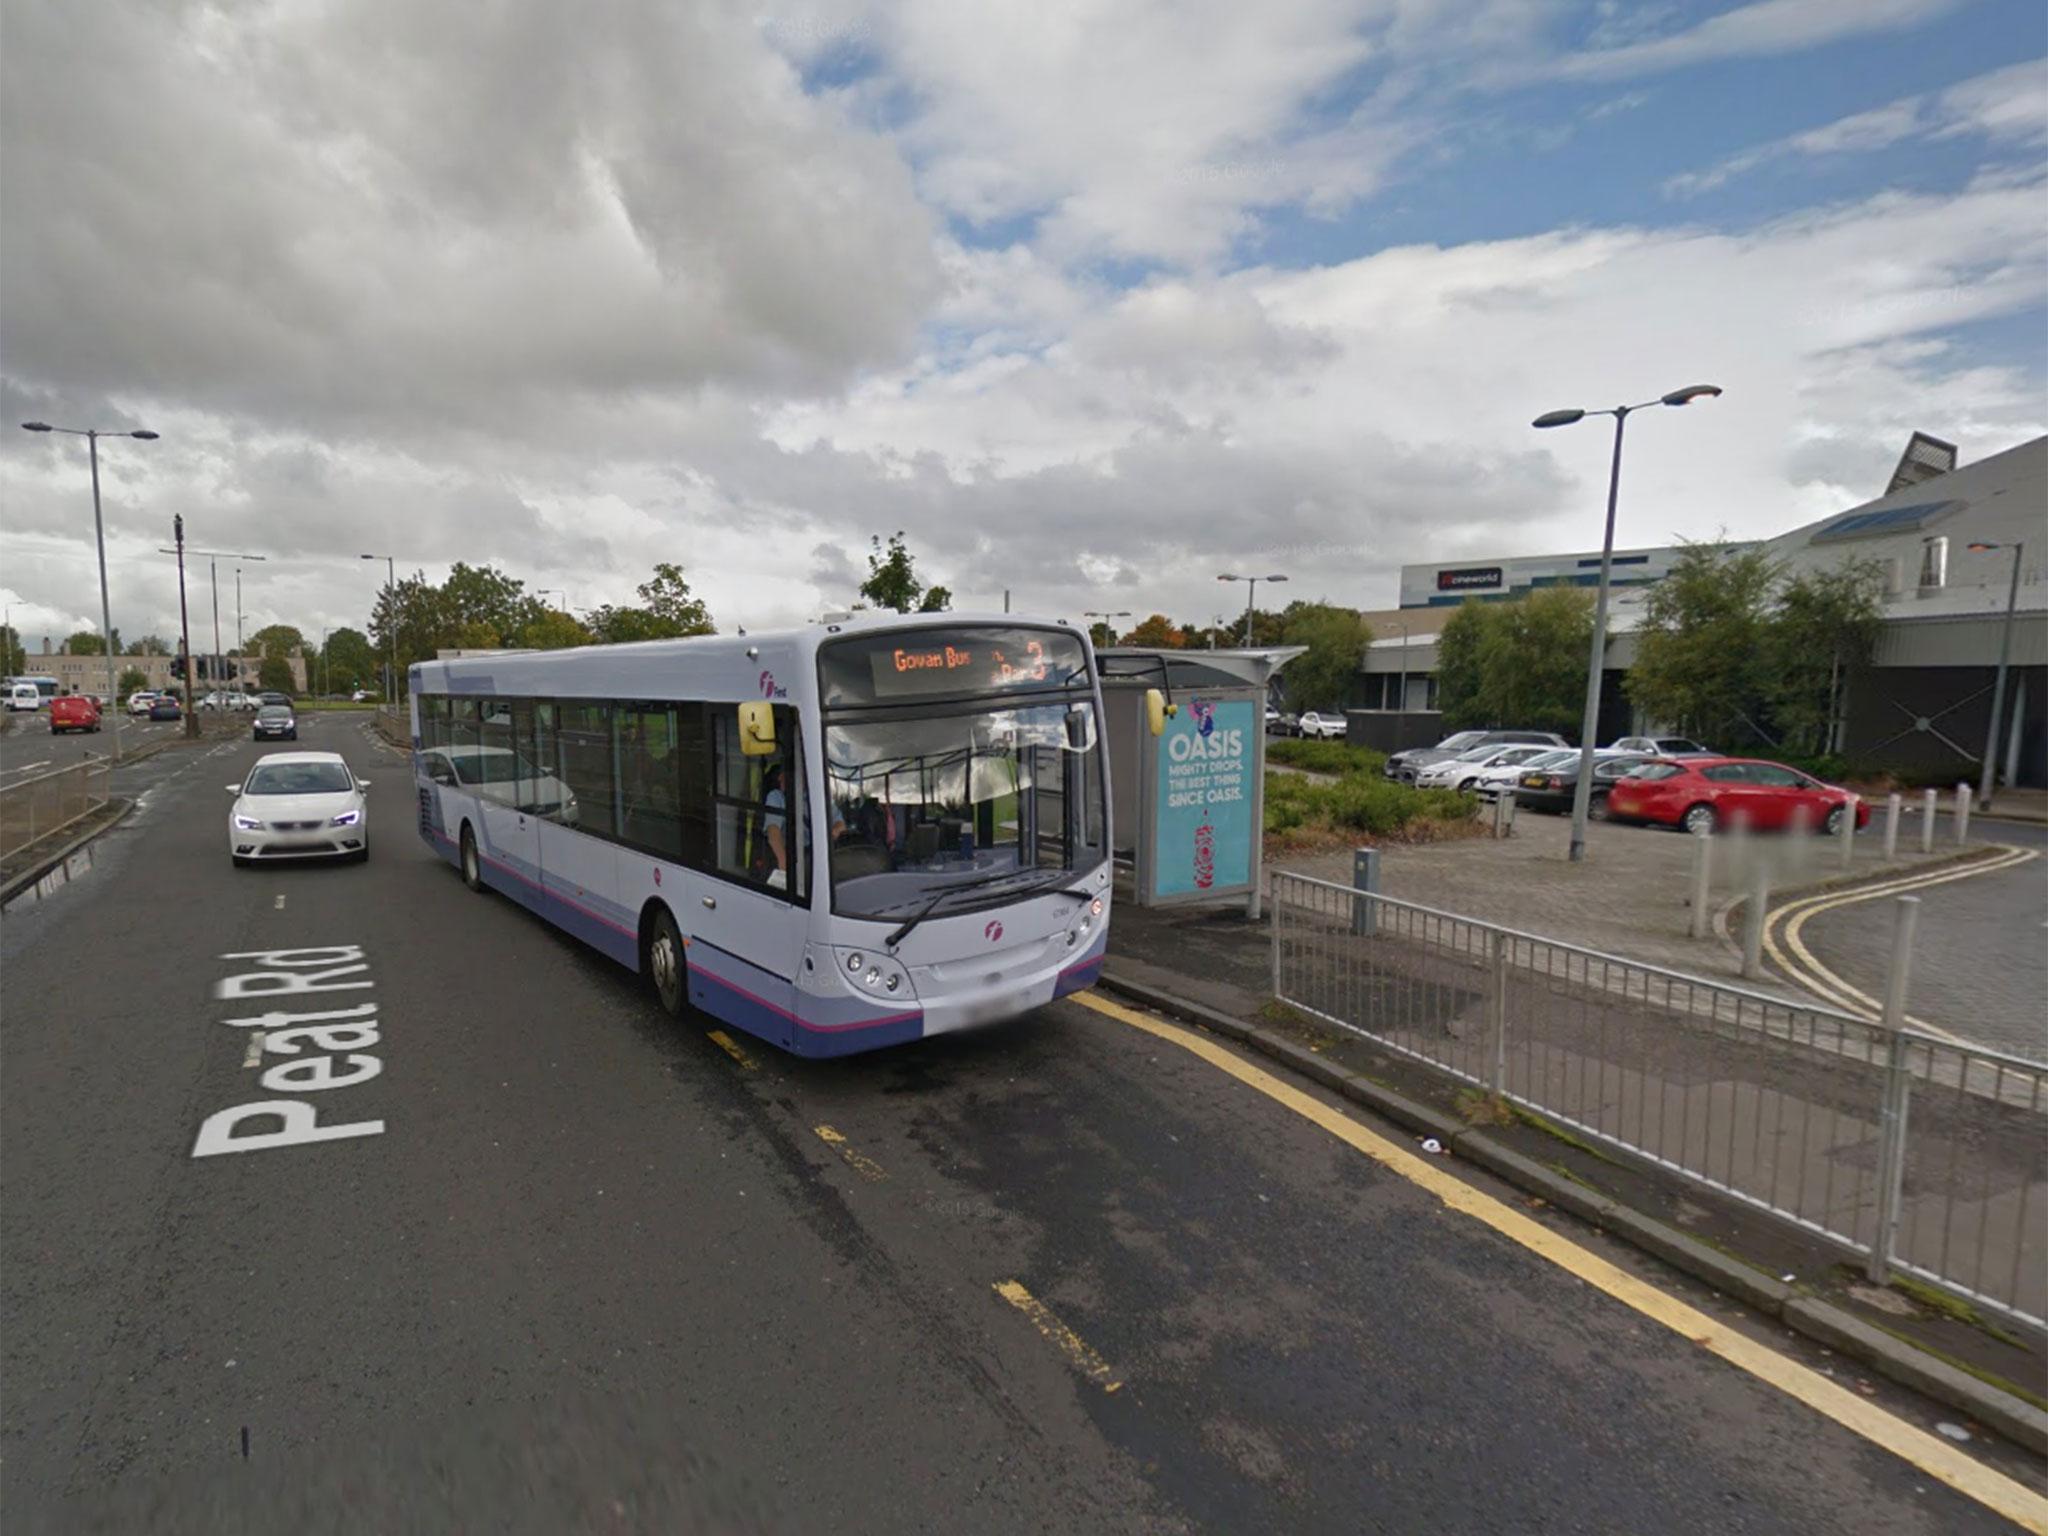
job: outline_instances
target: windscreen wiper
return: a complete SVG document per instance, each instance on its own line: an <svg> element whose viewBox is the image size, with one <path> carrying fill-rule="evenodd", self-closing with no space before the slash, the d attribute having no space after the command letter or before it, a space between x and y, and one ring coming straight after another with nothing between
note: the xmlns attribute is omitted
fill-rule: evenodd
<svg viewBox="0 0 2048 1536"><path fill-rule="evenodd" d="M946 885L936 892L927 903L884 940L885 947L892 950L944 901L950 896L962 891L981 888L1013 879L1031 871L1011 870Z"/></svg>

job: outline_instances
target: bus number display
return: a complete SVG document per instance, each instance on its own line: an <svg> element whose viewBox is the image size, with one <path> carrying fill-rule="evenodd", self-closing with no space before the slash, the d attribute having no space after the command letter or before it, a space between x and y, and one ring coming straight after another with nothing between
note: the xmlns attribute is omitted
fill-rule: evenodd
<svg viewBox="0 0 2048 1536"><path fill-rule="evenodd" d="M944 695L971 695L1061 685L1086 677L1085 656L1077 637L1017 627L991 626L944 631L909 631L885 636L861 637L832 645L820 653L826 704L855 704Z"/></svg>

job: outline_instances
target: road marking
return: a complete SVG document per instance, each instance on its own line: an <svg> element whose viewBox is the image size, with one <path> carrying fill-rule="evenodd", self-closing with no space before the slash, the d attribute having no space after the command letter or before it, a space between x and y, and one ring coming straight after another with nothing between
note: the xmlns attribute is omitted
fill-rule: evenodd
<svg viewBox="0 0 2048 1536"><path fill-rule="evenodd" d="M253 1069L260 1065L264 1049L265 1033L261 1031L252 1031L248 1039L243 1065L244 1069Z"/></svg>
<svg viewBox="0 0 2048 1536"><path fill-rule="evenodd" d="M280 893L275 896L274 905L274 910L283 910L286 905L286 897L284 893Z"/></svg>
<svg viewBox="0 0 2048 1536"><path fill-rule="evenodd" d="M1939 870L1903 877L1847 892L1815 896L1796 901L1767 915L1763 943L1773 961L1797 983L1838 1007L1876 1023L1882 1019L1883 1003L1847 982L1813 955L1800 938L1807 920L1821 913L1848 905L2010 869L2037 857L2038 850L2007 847L2003 853L1958 869ZM1905 1021L1908 1026L1958 1044L1969 1045L1973 1042L1910 1014ZM1782 929L1785 946L1799 958L1795 964L1778 944L1777 930Z"/></svg>
<svg viewBox="0 0 2048 1536"><path fill-rule="evenodd" d="M714 1030L708 1032L708 1038L717 1045L745 1070L757 1070L756 1064L747 1053L734 1042L724 1031Z"/></svg>
<svg viewBox="0 0 2048 1536"><path fill-rule="evenodd" d="M993 1288L1002 1298L1025 1315L1045 1338L1053 1343L1082 1375L1101 1385L1106 1393L1118 1392L1122 1384L1106 1361L1021 1284L1013 1279L994 1284Z"/></svg>
<svg viewBox="0 0 2048 1536"><path fill-rule="evenodd" d="M1763 1382L1810 1407L1858 1435L2038 1536L2048 1536L2048 1500L1821 1375L1734 1330L1475 1188L1333 1108L1196 1033L1089 994L1075 996L1078 1004L1187 1050L1306 1119L1465 1214Z"/></svg>
<svg viewBox="0 0 2048 1536"><path fill-rule="evenodd" d="M3 770L8 773L25 773L47 765L52 760L44 759Z"/></svg>
<svg viewBox="0 0 2048 1536"><path fill-rule="evenodd" d="M814 1127L815 1134L841 1155L843 1159L863 1177L872 1182L879 1182L887 1177L885 1170L878 1164L853 1148L842 1134L829 1125L820 1124Z"/></svg>

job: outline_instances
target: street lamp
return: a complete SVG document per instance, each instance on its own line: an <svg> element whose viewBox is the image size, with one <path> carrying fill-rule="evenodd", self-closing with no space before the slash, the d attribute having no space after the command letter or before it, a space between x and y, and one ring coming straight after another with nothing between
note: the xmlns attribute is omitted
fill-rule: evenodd
<svg viewBox="0 0 2048 1536"><path fill-rule="evenodd" d="M1261 579L1271 583L1284 582L1289 579L1286 575L1274 574L1263 576L1243 576L1224 572L1216 578L1224 583L1242 581L1248 583L1248 591L1245 624L1244 645L1250 647L1252 639L1252 623L1256 585Z"/></svg>
<svg viewBox="0 0 2048 1536"><path fill-rule="evenodd" d="M1397 704L1396 751L1405 749L1405 729L1407 674L1409 655L1409 632L1406 624L1395 624L1401 635L1402 643Z"/></svg>
<svg viewBox="0 0 2048 1536"><path fill-rule="evenodd" d="M2008 602L2002 632L2000 655L1995 678L1986 748L1982 767L1979 794L1980 808L1989 810L1996 781L1995 767L2019 583L2023 541L2014 541L2010 546L1992 542L1972 542L1966 547L1973 552L1994 552L2010 547L2013 557Z"/></svg>
<svg viewBox="0 0 2048 1536"><path fill-rule="evenodd" d="M252 562L264 562L268 557L244 553L190 550L183 551L192 557L209 557L212 588L213 622L215 645L212 680L218 693L218 683L224 679L225 670L220 635L218 577L217 561L221 558ZM236 568L237 584L237 601L238 661L241 657L242 645L240 638L240 570ZM178 553L174 550L159 549L163 553Z"/></svg>
<svg viewBox="0 0 2048 1536"><path fill-rule="evenodd" d="M387 613L386 618L388 658L385 697L387 705L395 708L397 696L395 683L396 671L396 649L395 645L397 620L395 585L395 557L388 555L380 557L373 554L362 554L359 559L372 561L383 557L387 562Z"/></svg>
<svg viewBox="0 0 2048 1536"><path fill-rule="evenodd" d="M1125 610L1117 611L1084 611L1084 618L1102 621L1105 626L1111 630L1112 643L1114 639L1114 625L1108 622L1117 618L1133 616L1131 611Z"/></svg>
<svg viewBox="0 0 2048 1536"><path fill-rule="evenodd" d="M102 634L106 665L109 710L117 708L115 662L106 571L102 512L97 463L97 443L100 437L126 437L147 441L157 440L160 434L149 430L133 430L126 432L104 432L98 429L80 429L61 427L38 421L21 423L24 430L41 433L54 432L88 437L102 613ZM118 721L110 740L109 755L111 763L118 763L120 754Z"/></svg>
<svg viewBox="0 0 2048 1536"><path fill-rule="evenodd" d="M1579 773L1575 789L1569 857L1573 862L1583 860L1591 792L1606 635L1606 622L1624 425L1629 414L1653 405L1684 406L1699 398L1719 397L1722 388L1712 385L1694 385L1668 393L1656 400L1604 410L1564 409L1547 412L1533 421L1534 428L1545 429L1575 424L1589 415L1612 415L1616 421L1604 535L1599 573L1581 741Z"/></svg>

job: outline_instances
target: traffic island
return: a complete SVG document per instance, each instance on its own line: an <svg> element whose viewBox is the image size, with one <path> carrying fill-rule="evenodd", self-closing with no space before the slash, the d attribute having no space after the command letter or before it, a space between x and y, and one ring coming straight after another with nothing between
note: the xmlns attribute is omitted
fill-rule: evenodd
<svg viewBox="0 0 2048 1536"><path fill-rule="evenodd" d="M1125 906L1116 914L1102 986L1111 992L1239 1043L1444 1150L1451 1167L1467 1162L1521 1190L1530 1205L1555 1207L1896 1383L1932 1397L2034 1454L2048 1455L2048 1403L2035 1387L2048 1377L2048 1338L1934 1287L1897 1276L1885 1287L1868 1284L1852 1255L1827 1240L1608 1145L1272 998L1270 929L1234 911L1141 911Z"/></svg>

